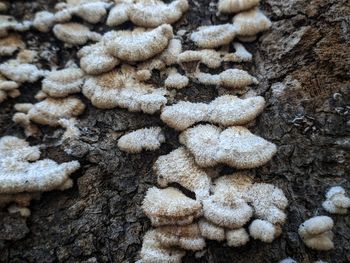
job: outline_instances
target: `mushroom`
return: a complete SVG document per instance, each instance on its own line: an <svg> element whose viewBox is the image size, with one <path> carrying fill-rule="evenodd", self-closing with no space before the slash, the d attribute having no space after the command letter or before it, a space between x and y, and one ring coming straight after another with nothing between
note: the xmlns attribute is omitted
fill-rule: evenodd
<svg viewBox="0 0 350 263"><path fill-rule="evenodd" d="M163 133L160 127L151 127L149 128L145 128L134 131L120 137L118 141L118 147L123 151L130 153L139 153L143 150L155 150L159 149L161 144L166 141Z"/></svg>
<svg viewBox="0 0 350 263"><path fill-rule="evenodd" d="M4 15L0 15L0 38L5 37L9 34L9 31L17 31L21 32L26 31L30 29L32 23L29 21L24 21L20 23L18 21L17 22L13 16Z"/></svg>
<svg viewBox="0 0 350 263"><path fill-rule="evenodd" d="M257 167L263 165L269 161L276 152L276 146L273 144L251 133L247 128L239 126L234 126L223 130L213 125L199 125L193 128L190 128L180 134L179 141L185 145L194 156L197 164L202 167L212 167L220 163L222 163L236 168L245 169Z"/></svg>
<svg viewBox="0 0 350 263"><path fill-rule="evenodd" d="M208 122L218 124L223 126L242 125L248 123L253 120L263 111L265 104L264 98L259 96L243 99L239 99L238 97L230 95L225 95L216 98L208 104L202 103L193 103L184 101L180 101L179 103L169 106L165 106L162 110L161 117L162 121L174 129L182 131L196 123L201 122Z"/></svg>
<svg viewBox="0 0 350 263"><path fill-rule="evenodd" d="M350 208L350 198L345 195L346 194L345 190L341 187L340 186L337 186L330 188L326 194L326 199L322 204L323 208L328 212L332 214L346 214L348 211L349 206Z"/></svg>
<svg viewBox="0 0 350 263"><path fill-rule="evenodd" d="M192 33L190 37L193 42L198 46L202 48L216 48L220 46L227 45L233 40L236 34L236 29L234 25L230 24L224 24L220 25L202 26L196 29L199 30L193 33Z"/></svg>
<svg viewBox="0 0 350 263"><path fill-rule="evenodd" d="M163 189L159 189L156 187L151 187L147 192L145 197L143 201L142 208L144 212L150 219L153 226L170 225L187 225L193 222L194 219L202 215L202 207L199 201L194 200L188 197L176 188L170 187Z"/></svg>
<svg viewBox="0 0 350 263"><path fill-rule="evenodd" d="M280 234L280 230L276 228L277 227L270 222L265 220L257 219L256 219L250 224L249 228L249 232L251 236L255 239L257 239L262 241L266 243L270 243Z"/></svg>
<svg viewBox="0 0 350 263"><path fill-rule="evenodd" d="M233 53L228 53L224 55L223 61L234 62L247 62L252 60L252 54L248 52L242 44L238 42L234 42L233 45L235 52Z"/></svg>
<svg viewBox="0 0 350 263"><path fill-rule="evenodd" d="M18 90L19 86L15 81L10 81L5 78L0 74L0 103L7 99L9 97L14 98L19 96L20 95L20 91Z"/></svg>
<svg viewBox="0 0 350 263"><path fill-rule="evenodd" d="M54 24L55 24L56 20L55 14L52 13L47 11L40 11L35 14L35 17L33 21L33 25L38 31L43 32L45 33L50 31Z"/></svg>
<svg viewBox="0 0 350 263"><path fill-rule="evenodd" d="M82 24L76 23L66 23L64 24L56 24L53 28L54 35L60 40L68 44L77 45L81 45L85 44L88 40L94 41L98 41L101 39L101 35L99 33L91 32L89 28Z"/></svg>
<svg viewBox="0 0 350 263"><path fill-rule="evenodd" d="M226 231L226 238L228 246L233 247L237 247L242 246L248 243L249 241L249 235L244 228L237 228L239 229L235 229Z"/></svg>
<svg viewBox="0 0 350 263"><path fill-rule="evenodd" d="M204 218L203 218L199 220L198 225L202 236L207 239L212 240L222 241L225 240L225 229L212 223Z"/></svg>
<svg viewBox="0 0 350 263"><path fill-rule="evenodd" d="M236 34L239 36L254 36L259 33L263 31L265 31L271 27L271 22L258 8L254 8L248 11L242 12L233 17L233 24L236 29Z"/></svg>
<svg viewBox="0 0 350 263"><path fill-rule="evenodd" d="M298 232L303 241L306 245L308 247L312 249L325 251L330 250L334 248L333 240L333 236L332 229L334 225L332 218L325 216L316 216L307 220L299 226Z"/></svg>
<svg viewBox="0 0 350 263"><path fill-rule="evenodd" d="M176 68L170 68L167 72L168 75L164 83L166 88L170 88L181 89L185 87L189 84L189 80L187 76L179 74Z"/></svg>
<svg viewBox="0 0 350 263"><path fill-rule="evenodd" d="M209 191L211 182L210 178L205 171L204 171L197 166L193 158L189 152L185 148L181 147L173 151L166 155L160 156L154 164L153 168L157 176L157 182L161 187L165 187L171 183L177 183L189 190L195 192L197 200L201 200L209 195Z"/></svg>
<svg viewBox="0 0 350 263"><path fill-rule="evenodd" d="M220 13L237 13L246 10L250 9L258 5L259 5L260 0L219 0L218 5L218 9Z"/></svg>
<svg viewBox="0 0 350 263"><path fill-rule="evenodd" d="M115 4L114 7L110 10L106 23L109 26L117 26L122 24L128 21L129 19L129 11L131 7L133 4L133 0L115 0Z"/></svg>
<svg viewBox="0 0 350 263"><path fill-rule="evenodd" d="M25 48L25 44L22 40L20 36L15 34L12 34L0 39L0 57L3 56L10 56L15 52L20 49L24 49Z"/></svg>

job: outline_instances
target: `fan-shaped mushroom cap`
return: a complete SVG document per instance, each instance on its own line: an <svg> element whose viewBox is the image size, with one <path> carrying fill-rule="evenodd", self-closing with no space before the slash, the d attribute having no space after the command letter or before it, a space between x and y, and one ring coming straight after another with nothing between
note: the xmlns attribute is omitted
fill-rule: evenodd
<svg viewBox="0 0 350 263"><path fill-rule="evenodd" d="M171 127L177 130L184 130L196 123L206 121L224 126L241 125L245 124L253 120L263 111L265 104L264 98L259 96L245 99L239 99L237 96L225 95L217 98L208 104L202 103L194 103L182 101L174 105L166 106L162 109L161 120Z"/></svg>
<svg viewBox="0 0 350 263"><path fill-rule="evenodd" d="M25 47L25 43L22 41L20 36L18 35L13 34L6 37L0 39L0 57L3 56L9 56L19 49L24 49Z"/></svg>
<svg viewBox="0 0 350 263"><path fill-rule="evenodd" d="M249 73L243 70L235 69L229 69L224 71L219 74L214 74L198 72L195 73L195 76L200 83L207 85L218 85L229 88L236 89L241 89L246 87L252 84L257 84L259 83L257 79L249 74Z"/></svg>
<svg viewBox="0 0 350 263"><path fill-rule="evenodd" d="M187 86L189 82L188 76L182 75L175 69L177 68L172 68L168 71L168 75L164 83L166 88L170 88L181 89Z"/></svg>
<svg viewBox="0 0 350 263"><path fill-rule="evenodd" d="M80 66L87 74L96 75L109 71L119 64L119 59L110 55L107 51L103 41L94 44L89 46L85 46L79 50L77 54L80 59Z"/></svg>
<svg viewBox="0 0 350 263"><path fill-rule="evenodd" d="M165 96L167 90L161 89L156 89L151 85L142 83L138 81L135 69L132 67L124 65L118 70L114 70L98 76L91 76L86 79L82 91L85 96L90 99L93 105L99 108L108 109L117 107L126 108L131 111L142 111L146 113L152 114L159 110L162 106L166 104L167 100Z"/></svg>
<svg viewBox="0 0 350 263"><path fill-rule="evenodd" d="M219 128L213 125L199 125L195 127L188 129L180 134L180 142L186 146L194 156L197 164L203 167L212 167L219 163L226 164L233 167L244 169L257 167L262 165L269 161L276 152L276 146L273 144L259 137L252 134L249 130L244 127L237 126L228 128L223 131Z"/></svg>
<svg viewBox="0 0 350 263"><path fill-rule="evenodd" d="M163 24L170 24L174 23L180 19L184 13L188 10L189 6L187 0L175 0L168 4L158 0L142 0L138 1L128 9L129 18L135 25L143 27L156 27Z"/></svg>
<svg viewBox="0 0 350 263"><path fill-rule="evenodd" d="M236 62L247 62L252 60L252 54L248 52L244 46L240 43L238 42L234 42L233 44L235 51L234 53L229 53L224 55L223 61Z"/></svg>
<svg viewBox="0 0 350 263"><path fill-rule="evenodd" d="M35 19L34 17L33 25L35 28L41 32L49 32L54 24L55 22L55 14L52 13L47 11L40 11L35 14Z"/></svg>
<svg viewBox="0 0 350 263"><path fill-rule="evenodd" d="M274 225L268 221L259 219L255 219L250 225L249 228L249 232L251 236L255 239L257 239L267 243L271 243L276 237L279 234Z"/></svg>
<svg viewBox="0 0 350 263"><path fill-rule="evenodd" d="M171 183L177 183L181 185L191 191L195 192L197 200L201 200L209 195L209 192L211 180L210 179L206 172L199 168L194 161L193 157L191 155L185 148L182 147L177 149L166 155L160 156L155 163L153 168L158 177L157 181L160 186L165 187Z"/></svg>
<svg viewBox="0 0 350 263"><path fill-rule="evenodd" d="M19 85L15 82L14 81L10 81L6 79L0 74L0 103L7 99L9 97L15 98L16 97L20 95L20 93L18 89Z"/></svg>
<svg viewBox="0 0 350 263"><path fill-rule="evenodd" d="M24 21L20 23L16 21L14 17L12 16L4 15L0 15L0 38L5 37L8 35L9 31L20 31L20 32L29 30L30 27L32 23L28 21Z"/></svg>
<svg viewBox="0 0 350 263"><path fill-rule="evenodd" d="M218 5L218 9L220 13L237 13L246 10L251 9L251 8L256 6L259 5L260 0L219 0Z"/></svg>
<svg viewBox="0 0 350 263"><path fill-rule="evenodd" d="M22 63L17 59L13 59L15 60L10 60L2 64L0 64L0 73L7 78L14 81L18 83L30 82L31 83L36 81L41 77L45 75L45 71L38 69L35 65L26 63Z"/></svg>
<svg viewBox="0 0 350 263"><path fill-rule="evenodd" d="M0 194L15 194L25 192L39 192L48 191L62 187L69 180L69 175L75 171L80 167L79 163L76 161L60 164L48 159L37 161L41 155L38 147L32 147L25 141L16 137L8 136L0 138Z"/></svg>
<svg viewBox="0 0 350 263"><path fill-rule="evenodd" d="M132 31L124 30L126 31L112 31L105 34L104 39L106 44L107 50L110 54L120 59L127 61L143 61L148 59L162 52L168 45L169 41L173 36L173 31L171 26L167 24L164 24L150 31L146 31L139 29Z"/></svg>
<svg viewBox="0 0 350 263"><path fill-rule="evenodd" d="M115 6L110 10L106 23L109 26L117 26L126 22L129 20L129 11L131 7L133 4L133 0L115 0Z"/></svg>
<svg viewBox="0 0 350 263"><path fill-rule="evenodd" d="M197 31L191 34L191 40L196 43L196 45L202 48L215 48L220 46L229 44L234 38L236 34L236 27L231 24L221 24L223 25L219 25L203 26L199 27Z"/></svg>
<svg viewBox="0 0 350 263"><path fill-rule="evenodd" d="M204 64L210 68L215 68L213 69L220 67L222 60L221 53L215 50L211 49L205 49L201 50L187 50L178 55L178 60L177 60L180 65L185 63L194 62L199 62L203 64Z"/></svg>
<svg viewBox="0 0 350 263"><path fill-rule="evenodd" d="M65 98L58 98L56 99L52 98L48 98L44 100L33 105L34 106L28 110L27 116L30 120L39 124L52 126L55 127L59 126L58 121L62 118L69 118L79 116L85 110L85 106L79 99L71 97ZM17 106L21 106L18 103Z"/></svg>
<svg viewBox="0 0 350 263"><path fill-rule="evenodd" d="M222 241L225 240L225 229L214 224L210 222L204 218L203 218L199 220L198 225L202 236L207 239L212 240Z"/></svg>
<svg viewBox="0 0 350 263"><path fill-rule="evenodd" d="M42 82L42 90L50 96L53 97L65 97L70 94L80 92L82 86L84 81L84 73L81 69L77 68L64 68L66 69L52 71L48 73Z"/></svg>
<svg viewBox="0 0 350 263"><path fill-rule="evenodd" d="M144 235L143 242L141 252L142 263L162 263L166 262L177 263L181 263L181 259L185 256L185 251L173 248L164 248L157 239L156 234L156 230L150 230Z"/></svg>
<svg viewBox="0 0 350 263"><path fill-rule="evenodd" d="M97 33L93 32L91 32L89 28L84 25L77 23L66 23L64 24L56 24L53 28L54 35L60 40L66 43L76 45L81 45L85 44L88 40L97 41L101 40L101 35Z"/></svg>
<svg viewBox="0 0 350 263"><path fill-rule="evenodd" d="M345 191L342 187L338 186L337 186L330 188L328 192L326 194L326 201L324 201L322 205L324 209L328 212L332 214L346 214L348 211L349 206L350 208L350 198L345 195Z"/></svg>
<svg viewBox="0 0 350 263"><path fill-rule="evenodd" d="M255 183L250 187L249 192L247 196L249 201L255 209L255 215L259 218L266 220L274 224L279 224L284 223L285 219L286 219L286 215L283 210L287 207L288 201L284 194L282 190L275 186L271 184L259 183Z"/></svg>
<svg viewBox="0 0 350 263"><path fill-rule="evenodd" d="M147 192L145 197L143 201L142 208L146 215L150 218L153 225L166 225L170 224L169 222L176 223L185 224L190 224L194 218L199 217L202 213L202 207L199 201L194 200L186 196L180 191L176 189L171 187L163 189L159 189L156 187L151 187ZM166 222L166 218L170 221Z"/></svg>
<svg viewBox="0 0 350 263"><path fill-rule="evenodd" d="M163 226L155 229L156 235L155 235L159 243L164 247L178 247L182 249L195 251L202 250L205 246L205 241L201 234L197 223L193 224L182 226Z"/></svg>
<svg viewBox="0 0 350 263"><path fill-rule="evenodd" d="M226 231L226 237L228 246L235 247L243 246L244 245L249 242L249 235L244 228L238 228L240 229L235 229Z"/></svg>
<svg viewBox="0 0 350 263"><path fill-rule="evenodd" d="M271 24L271 21L257 8L255 8L248 11L242 12L233 17L233 24L236 29L236 31L237 35L242 36L253 36L257 34L270 28Z"/></svg>
<svg viewBox="0 0 350 263"><path fill-rule="evenodd" d="M317 216L305 221L299 227L298 232L300 236L306 245L311 248L317 250L329 250L335 248L332 240L333 238L332 227L333 229L334 224L333 220L327 216Z"/></svg>
<svg viewBox="0 0 350 263"><path fill-rule="evenodd" d="M160 145L165 141L164 135L160 127L152 127L150 128L145 128L134 131L122 136L118 141L118 147L123 151L131 153L138 153L145 149L146 150L155 150L159 149Z"/></svg>

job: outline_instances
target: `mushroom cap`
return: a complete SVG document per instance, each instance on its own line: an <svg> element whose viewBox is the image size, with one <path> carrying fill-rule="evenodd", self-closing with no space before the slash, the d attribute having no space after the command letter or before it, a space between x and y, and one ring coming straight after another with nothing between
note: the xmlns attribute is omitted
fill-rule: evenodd
<svg viewBox="0 0 350 263"><path fill-rule="evenodd" d="M23 49L25 48L25 44L22 40L20 36L16 34L12 34L0 39L0 57L3 56L9 56L19 49Z"/></svg>
<svg viewBox="0 0 350 263"><path fill-rule="evenodd" d="M198 225L202 236L207 239L212 240L222 241L225 240L225 229L210 222L204 218L203 218L199 220Z"/></svg>
<svg viewBox="0 0 350 263"><path fill-rule="evenodd" d="M277 235L275 226L271 223L265 220L257 219L256 219L250 224L249 228L249 232L251 236L255 239L257 239L267 243L270 243L275 239L276 233Z"/></svg>
<svg viewBox="0 0 350 263"><path fill-rule="evenodd" d="M243 246L244 245L249 242L249 235L245 229L243 228L238 228L240 229L235 229L226 231L226 237L228 246L235 247Z"/></svg>
<svg viewBox="0 0 350 263"><path fill-rule="evenodd" d="M236 29L236 31L237 35L242 36L253 36L257 34L270 28L271 26L271 21L257 8L255 8L244 12L242 12L233 17L233 25Z"/></svg>
<svg viewBox="0 0 350 263"><path fill-rule="evenodd" d="M327 216L317 216L307 220L299 226L299 230L298 231L301 237L308 238L306 237L312 236L319 235L332 229L334 225L333 219Z"/></svg>
<svg viewBox="0 0 350 263"><path fill-rule="evenodd" d="M237 13L246 10L248 10L258 5L259 5L260 0L219 0L218 5L218 9L220 13Z"/></svg>
<svg viewBox="0 0 350 263"><path fill-rule="evenodd" d="M236 30L234 26L231 24L223 24L221 25L202 26L197 29L198 31L192 33L190 37L193 42L198 46L202 48L216 48L220 46L229 44L234 38L236 34Z"/></svg>
<svg viewBox="0 0 350 263"><path fill-rule="evenodd" d="M76 45L81 45L85 44L88 40L92 40L96 41L100 38L97 33L92 33L88 27L82 24L76 23L67 23L63 24L56 24L53 28L54 35L60 40L66 43Z"/></svg>

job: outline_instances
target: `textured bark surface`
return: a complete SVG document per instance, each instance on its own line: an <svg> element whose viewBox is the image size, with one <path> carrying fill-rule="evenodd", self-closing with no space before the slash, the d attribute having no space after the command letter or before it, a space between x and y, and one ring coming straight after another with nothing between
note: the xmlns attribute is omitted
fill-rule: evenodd
<svg viewBox="0 0 350 263"><path fill-rule="evenodd" d="M277 262L289 256L300 262L313 262L320 259L330 262L350 262L350 216L334 216L335 249L329 252L316 252L305 247L297 233L298 224L315 215L327 215L321 206L326 189L334 185L340 185L349 190L350 110L350 3L345 0L292 0L288 1L266 0L261 2L261 7L273 22L272 29L261 36L259 40L246 46L254 55L253 63L234 65L246 69L259 79L261 85L251 88L267 99L267 108L250 128L255 133L278 145L278 152L271 162L261 168L253 170L256 180L275 184L282 188L290 202L288 209L288 220L284 226L282 236L270 244L253 241L241 248L236 249L217 242L207 242L207 247L201 255L188 254L182 262ZM66 191L56 191L43 194L41 200L33 202L30 207L32 214L26 221L18 215L10 215L4 211L0 211L0 262L133 262L138 259L143 235L151 224L139 208L146 190L156 182L151 166L159 155L165 154L178 147L177 133L163 124L157 114L152 116L119 109L109 110L99 110L91 106L90 102L80 96L88 106L81 119L80 126L83 136L77 141L60 144L58 140L62 132L43 127L44 136L30 142L42 144L42 157L48 157L60 162L76 159L82 163L82 169L74 175L74 187ZM130 130L155 125L164 127L167 141L159 151L130 155L120 152L116 145L118 137ZM40 51L50 50L50 61L62 66L70 59L76 59L77 48L66 48L50 33L44 34L32 31L22 34L27 41L29 47ZM191 9L185 18L176 24L175 28L191 31L200 25L223 23L231 19L227 16L216 17L215 1L190 1ZM23 131L11 121L14 103L34 101L33 95L40 89L40 82L21 87L22 94L18 99L5 101L0 108L0 135L14 135L23 136ZM174 100L209 101L224 91L191 83L189 88L178 92ZM54 1L13 1L11 12L18 18L28 17L39 10L53 7ZM163 81L158 75L152 80L159 85ZM193 44L185 38L185 48L192 48ZM233 170L222 166L221 173L226 174ZM102 32L107 28L98 24L95 29ZM49 69L49 63L43 61L43 66ZM233 64L226 64L222 68L230 68Z"/></svg>

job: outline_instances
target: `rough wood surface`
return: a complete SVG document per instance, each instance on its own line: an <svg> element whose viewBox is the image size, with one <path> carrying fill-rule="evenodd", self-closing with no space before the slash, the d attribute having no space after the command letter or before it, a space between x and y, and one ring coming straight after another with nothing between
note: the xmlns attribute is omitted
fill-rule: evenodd
<svg viewBox="0 0 350 263"><path fill-rule="evenodd" d="M271 182L281 187L289 199L288 220L284 226L282 236L270 244L253 241L241 248L235 249L217 242L207 242L207 247L201 255L188 254L183 262L277 262L289 256L300 262L313 262L321 259L328 262L350 262L350 216L334 216L335 249L329 252L315 252L305 247L297 233L298 224L315 215L327 215L321 205L327 188L339 184L350 190L349 174L350 126L350 3L345 0L292 0L288 1L266 0L261 2L261 7L273 22L272 29L247 47L254 55L254 62L241 65L258 78L261 84L254 89L266 98L268 106L252 128L254 132L278 145L278 153L269 164L253 171L257 181ZM59 133L45 127L45 136L31 142L42 143L43 157L49 157L57 161L79 160L83 167L74 177L75 185L71 190L45 193L40 201L33 202L30 207L32 214L27 222L18 216L0 212L0 262L133 262L137 260L144 232L150 228L150 223L140 209L140 204L148 187L155 184L155 178L151 168L158 156L178 147L177 133L163 124L157 115L151 116L119 109L111 110L98 110L82 97L88 106L80 124L83 136L79 140L68 144L58 144ZM167 142L159 151L130 155L120 152L117 146L117 138L126 131L158 124L165 129ZM223 23L230 20L228 16L216 16L215 1L201 0L190 0L190 12L174 27L191 31L200 25ZM66 48L53 37L52 33L43 34L32 31L22 34L32 48L41 50L49 48L52 52L52 61L62 66L68 59L76 58L76 48ZM23 131L11 121L14 102L34 101L33 96L41 88L39 83L23 85L20 98L5 101L0 108L0 135L23 135ZM192 82L189 88L179 92L175 99L187 99L191 101L209 101L219 93L214 87L204 87ZM17 18L22 18L42 9L53 7L54 1L13 1L11 11ZM193 47L192 43L186 39L185 48ZM102 32L107 29L97 24L96 29ZM222 167L222 174L230 172L228 168ZM159 76L153 82L161 81ZM233 66L227 63L224 68Z"/></svg>

